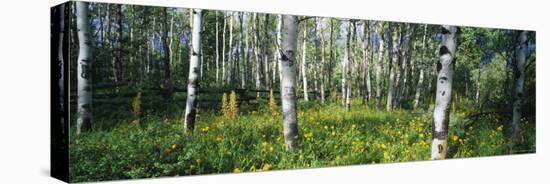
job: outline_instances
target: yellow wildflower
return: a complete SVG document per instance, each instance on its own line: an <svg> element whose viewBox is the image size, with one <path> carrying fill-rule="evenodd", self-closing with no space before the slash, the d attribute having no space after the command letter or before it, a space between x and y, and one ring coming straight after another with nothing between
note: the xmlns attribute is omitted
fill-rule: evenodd
<svg viewBox="0 0 550 184"><path fill-rule="evenodd" d="M271 169L272 165L271 164L267 164L267 163L263 165L262 168L263 171L267 171Z"/></svg>
<svg viewBox="0 0 550 184"><path fill-rule="evenodd" d="M233 173L240 173L241 171L238 167L236 168L234 168Z"/></svg>
<svg viewBox="0 0 550 184"><path fill-rule="evenodd" d="M390 157L390 156L388 152L384 152L383 155L384 159L388 160Z"/></svg>
<svg viewBox="0 0 550 184"><path fill-rule="evenodd" d="M453 134L452 139L454 141L456 141L460 138L458 136L454 135Z"/></svg>

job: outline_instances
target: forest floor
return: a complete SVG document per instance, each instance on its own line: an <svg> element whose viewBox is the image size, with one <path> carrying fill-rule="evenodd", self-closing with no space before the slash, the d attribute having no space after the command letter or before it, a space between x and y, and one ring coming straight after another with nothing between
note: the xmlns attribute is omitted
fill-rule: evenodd
<svg viewBox="0 0 550 184"><path fill-rule="evenodd" d="M423 107L415 111L397 109L388 113L382 108L376 109L372 103L367 107L358 99L353 101L350 112L346 111L340 103L328 103L322 106L315 102L299 102L298 110L299 146L298 151L285 151L282 129L282 116L278 113L272 113L269 109L267 99L241 104L236 119L230 120L221 113L219 105L200 105L194 133L185 132L183 125L184 100L169 100L144 96L142 104L142 116L138 122L132 115L132 100L124 99L112 100L108 103L94 102L94 131L70 137L70 181L75 182L203 174L237 172L250 172L285 169L309 168L346 165L429 160L430 154L432 111L433 107ZM513 153L535 153L535 117L521 119L520 142L513 150L506 137L509 131L508 120L496 113L476 114L476 109L464 102L459 103L451 112L447 158L458 158L501 155Z"/></svg>

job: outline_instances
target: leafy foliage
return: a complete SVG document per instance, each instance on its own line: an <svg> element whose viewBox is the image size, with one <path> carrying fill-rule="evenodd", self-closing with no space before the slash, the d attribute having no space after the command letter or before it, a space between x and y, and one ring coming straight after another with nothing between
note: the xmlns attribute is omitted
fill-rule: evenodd
<svg viewBox="0 0 550 184"><path fill-rule="evenodd" d="M115 121L120 122L106 129L87 133L77 137L72 136L70 157L71 165L71 181L78 182L111 179L120 179L236 172L254 172L270 170L333 166L424 160L428 160L430 156L431 126L431 110L413 112L401 110L391 113L361 105L361 100L354 100L350 112L345 111L338 102L322 106L309 102L301 102L298 108L299 134L300 148L295 152L285 152L280 116L272 116L268 106L245 104L240 107L244 114L231 123L224 123L226 118L214 110L203 110L197 120L198 131L193 134L185 131L176 112L172 115L150 114L144 117L141 125L125 123L133 120L128 118L106 120L98 123L112 124L106 121ZM474 103L464 100L451 113L449 140L449 158L458 158L509 154L512 150L506 138L507 129L502 123L505 117L495 114L476 116ZM534 152L536 148L534 136L535 126L534 119L523 119L521 124L522 128L522 152ZM181 111L184 107L172 106L166 109L179 108L174 111Z"/></svg>

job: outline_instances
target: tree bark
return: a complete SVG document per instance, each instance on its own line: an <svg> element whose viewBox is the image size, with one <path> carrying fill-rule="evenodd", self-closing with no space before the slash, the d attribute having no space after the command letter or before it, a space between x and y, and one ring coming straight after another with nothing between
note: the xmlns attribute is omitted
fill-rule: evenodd
<svg viewBox="0 0 550 184"><path fill-rule="evenodd" d="M232 69L233 61L233 23L234 19L233 17L233 13L230 13L229 30L229 42L228 47L229 45L228 52L228 67L226 83L227 86L231 86L232 84L232 75L233 67Z"/></svg>
<svg viewBox="0 0 550 184"><path fill-rule="evenodd" d="M284 137L287 149L294 150L298 148L298 128L297 115L296 92L296 65L297 38L298 30L297 32L298 23L297 16L282 15L283 26L282 31L282 38L280 54L280 59L282 75L281 86L282 91L281 96L282 101Z"/></svg>
<svg viewBox="0 0 550 184"><path fill-rule="evenodd" d="M422 45L420 60L419 67L418 66L419 71L419 75L418 80L416 87L415 97L414 102L413 109L416 109L418 106L422 88L424 79L424 66L425 64L424 59L424 55L426 47L427 28L427 24L425 24L424 27L424 31Z"/></svg>
<svg viewBox="0 0 550 184"><path fill-rule="evenodd" d="M380 105L382 91L381 90L381 76L382 68L381 64L383 60L383 57L385 50L383 35L384 35L383 31L384 23L379 21L378 26L376 33L377 35L377 39L379 43L377 63L376 61L375 66L375 70L376 90L376 106Z"/></svg>
<svg viewBox="0 0 550 184"><path fill-rule="evenodd" d="M118 5L118 48L117 52L118 52L116 68L116 80L114 81L122 81L123 79L123 61L122 63L123 55L123 34L122 15L122 5Z"/></svg>
<svg viewBox="0 0 550 184"><path fill-rule="evenodd" d="M515 76L514 97L513 107L512 127L511 142L516 145L517 139L520 129L519 125L521 120L522 115L522 111L521 107L522 103L525 74L525 61L527 54L527 31L521 31L517 38L516 54L515 63Z"/></svg>
<svg viewBox="0 0 550 184"><path fill-rule="evenodd" d="M264 25L264 33L265 37L263 39L263 47L262 51L263 55L264 75L263 74L264 80L264 88L265 90L269 90L271 87L269 77L268 50L268 42L269 36L268 31L269 19L269 15L267 14L265 14ZM260 28L258 23L258 29ZM257 17L258 19L260 18L258 17Z"/></svg>
<svg viewBox="0 0 550 184"><path fill-rule="evenodd" d="M328 82L328 88L330 89L332 85L332 69L334 61L334 50L335 50L333 42L333 36L334 32L333 21L334 19L331 18L330 21L330 27L329 46L329 56L328 75L328 79L327 84Z"/></svg>
<svg viewBox="0 0 550 184"><path fill-rule="evenodd" d="M223 21L224 21L223 25L222 38L222 79L224 86L226 83L226 46L226 36L227 22L227 18L225 12L224 14Z"/></svg>
<svg viewBox="0 0 550 184"><path fill-rule="evenodd" d="M215 11L215 43L215 53L216 71L216 84L219 84L219 26L218 15L218 11Z"/></svg>
<svg viewBox="0 0 550 184"><path fill-rule="evenodd" d="M310 100L308 98L308 86L306 66L307 65L306 61L307 47L307 20L304 20L303 22L304 26L303 35L302 40L303 38L302 49L302 60L301 65L302 81L304 97L305 102L306 101Z"/></svg>
<svg viewBox="0 0 550 184"><path fill-rule="evenodd" d="M240 78L241 82L240 87L243 89L247 88L246 87L246 67L245 69L246 64L245 49L243 45L244 39L244 34L245 30L243 26L244 18L244 13L240 12L238 16L239 16L239 24L240 28L239 41L239 50L238 48L239 58L240 58L237 64L237 68L236 72L238 72L241 74Z"/></svg>
<svg viewBox="0 0 550 184"><path fill-rule="evenodd" d="M442 26L442 44L440 48L439 58L439 62L437 65L438 74L437 78L436 97L433 118L432 133L431 156L431 160L445 159L447 150L447 143L449 119L452 95L452 86L455 62L458 32L458 28L454 26Z"/></svg>
<svg viewBox="0 0 550 184"><path fill-rule="evenodd" d="M320 76L320 91L321 95L320 100L321 104L325 104L325 84L325 62L326 64L325 57L326 50L325 47L326 43L325 42L323 27L321 26L320 31L321 49L321 57ZM324 21L325 20L324 18L320 18L319 21L320 22ZM322 25L323 24L318 24L321 25Z"/></svg>
<svg viewBox="0 0 550 184"><path fill-rule="evenodd" d="M259 58L258 50L259 40L259 19L257 13L255 13L253 18L255 22L253 25L254 33L254 43L255 45L254 50L255 62L256 66L255 77L255 85L256 89L260 89L261 83L261 78L262 64ZM257 93L257 98L261 97L260 96L260 94L258 91ZM266 75L264 72L264 77L268 77Z"/></svg>
<svg viewBox="0 0 550 184"><path fill-rule="evenodd" d="M387 111L392 111L393 109L393 100L395 73L396 68L393 66L398 62L399 58L399 40L400 36L398 35L399 33L399 28L398 26L394 28L394 34L392 35L393 41L394 42L390 45L392 49L388 54L389 61L388 64L388 71L389 75L388 80L386 110Z"/></svg>
<svg viewBox="0 0 550 184"><path fill-rule="evenodd" d="M172 82L171 75L170 67L172 50L170 46L172 41L170 36L168 35L174 33L169 33L168 28L169 30L168 21L168 9L164 7L163 14L163 18L164 16L163 23L163 45L165 54L164 61L164 76L166 84L165 88L166 88L168 97L172 95L173 90L173 86Z"/></svg>
<svg viewBox="0 0 550 184"><path fill-rule="evenodd" d="M188 82L187 91L187 98L185 116L185 120L184 124L187 129L193 132L195 125L197 98L199 94L199 81L201 73L199 71L201 63L199 54L201 46L201 38L202 16L202 9L192 9L193 16L192 37L191 44L192 48L191 53L192 56L190 61Z"/></svg>
<svg viewBox="0 0 550 184"><path fill-rule="evenodd" d="M281 56L282 44L282 39L283 33L282 35L283 23L283 19L282 15L278 15L277 33L276 46L278 51L277 53L278 71L279 77L279 81L282 85L282 72L281 59L283 59L279 56ZM282 91L282 88L281 89Z"/></svg>
<svg viewBox="0 0 550 184"><path fill-rule="evenodd" d="M406 88L408 80L409 63L411 59L410 55L411 55L411 46L414 41L412 35L411 37L411 32L415 32L413 27L412 29L410 25L411 24L407 24L404 30L402 30L401 39L400 43L402 51L401 52L401 62L398 81L398 85L395 103L394 104L395 107L401 107L401 102L403 99L405 95ZM404 44L405 39L407 42L407 44ZM412 46L413 49L415 47L413 46Z"/></svg>
<svg viewBox="0 0 550 184"><path fill-rule="evenodd" d="M347 73L349 58L349 45L350 39L349 41L350 33L349 27L350 26L345 23L343 23L343 28L345 31L344 36L345 36L344 40L345 40L344 52L342 60L341 69L341 96L342 104L345 108L346 102L346 93L347 95L346 88L347 90L346 85Z"/></svg>
<svg viewBox="0 0 550 184"><path fill-rule="evenodd" d="M369 61L370 61L369 55L370 51L370 39L371 33L369 29L369 21L365 20L364 22L363 29L363 36L364 34L363 43L363 58L364 62L363 64L364 76L363 74L364 80L364 87L365 85L364 92L363 103L365 103L368 107L368 102L370 101L371 95L371 86Z"/></svg>
<svg viewBox="0 0 550 184"><path fill-rule="evenodd" d="M92 125L91 122L92 115L91 111L92 107L92 91L91 86L92 78L91 73L92 65L91 44L90 31L88 17L88 3L77 1L76 4L76 11L77 25L79 44L79 48L77 72L77 92L78 96L77 105L77 127L76 134L80 134L82 132L90 130Z"/></svg>

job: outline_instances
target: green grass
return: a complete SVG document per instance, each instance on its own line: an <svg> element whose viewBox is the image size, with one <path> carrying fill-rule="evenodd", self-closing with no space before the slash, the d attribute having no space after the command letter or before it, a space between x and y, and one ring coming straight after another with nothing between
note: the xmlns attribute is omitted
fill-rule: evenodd
<svg viewBox="0 0 550 184"><path fill-rule="evenodd" d="M73 182L203 174L305 168L422 160L428 160L430 156L431 128L431 111L429 107L424 110L413 111L407 110L396 110L392 112L365 107L358 100L353 102L350 112L346 112L338 102L322 106L315 102L300 102L298 109L299 135L299 149L293 152L285 151L282 130L282 116L269 112L267 102L262 100L240 106L237 120L225 120L217 104L200 106L194 133L186 132L183 127L184 102L177 95L170 101L160 98L144 97L143 114L139 124L133 122L131 100L120 100L119 105L112 105L96 103L94 107L94 131L71 137L70 144L70 180ZM472 109L464 105L452 110L449 134L448 158L458 158L510 154L512 149L506 138L508 127L505 120L497 115L489 115L473 120L466 118ZM522 120L521 143L514 150L522 150L535 151L535 122L534 118Z"/></svg>

